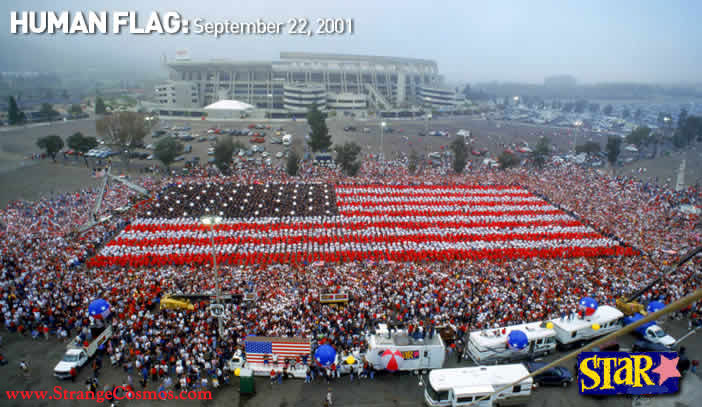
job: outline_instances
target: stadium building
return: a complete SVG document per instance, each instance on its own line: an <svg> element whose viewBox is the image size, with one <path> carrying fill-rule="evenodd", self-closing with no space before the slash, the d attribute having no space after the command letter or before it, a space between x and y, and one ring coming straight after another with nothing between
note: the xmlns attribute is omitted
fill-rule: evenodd
<svg viewBox="0 0 702 407"><path fill-rule="evenodd" d="M336 110L391 110L450 105L457 97L453 91L445 90L439 95L430 95L421 89L441 90L442 79L435 61L422 59L370 56L290 52L281 52L279 61L266 62L248 61L215 60L203 62L180 59L166 63L172 83L191 83L196 90L198 106L203 107L220 100L231 99L251 104L257 108L281 112L305 112L313 103L321 109ZM160 105L162 99L172 102L173 98L158 98L154 101ZM192 103L191 95L183 102Z"/></svg>

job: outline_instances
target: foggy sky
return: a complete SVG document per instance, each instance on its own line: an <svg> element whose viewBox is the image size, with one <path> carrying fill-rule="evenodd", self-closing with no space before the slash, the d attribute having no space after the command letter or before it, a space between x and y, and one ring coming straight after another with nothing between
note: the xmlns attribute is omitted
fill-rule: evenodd
<svg viewBox="0 0 702 407"><path fill-rule="evenodd" d="M281 51L327 52L425 58L438 61L440 72L452 81L478 82L491 80L542 83L545 75L572 74L581 83L616 81L658 83L702 82L702 48L699 44L702 28L696 20L702 15L702 1L613 1L609 0L559 1L445 0L441 1L305 0L238 0L100 1L66 0L59 1L3 0L0 5L0 71L96 71L105 70L166 75L158 60L165 54L172 59L178 49L188 49L192 59L226 58L244 60L277 60ZM354 18L355 34L334 37L254 36L226 35L218 39L205 35L63 35L12 35L9 28L10 12L14 11L41 11L138 10L145 21L150 11L177 11L190 20L199 17L210 21L227 20L246 22L260 17L268 21L284 22L293 17L307 17L312 24L318 17Z"/></svg>

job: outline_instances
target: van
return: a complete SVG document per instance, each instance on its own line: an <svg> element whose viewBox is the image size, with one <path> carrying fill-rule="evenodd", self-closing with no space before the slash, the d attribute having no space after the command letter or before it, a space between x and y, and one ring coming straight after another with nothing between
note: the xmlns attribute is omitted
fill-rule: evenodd
<svg viewBox="0 0 702 407"><path fill-rule="evenodd" d="M490 397L475 404L483 407L519 405L527 404L530 397L533 382L531 378L524 379L516 385L511 385L529 374L527 368L522 364L512 364L510 365L503 365L437 369L430 372L426 381L425 392L425 404L430 407L467 406L479 399L490 395ZM510 387L496 394L495 391L508 385Z"/></svg>

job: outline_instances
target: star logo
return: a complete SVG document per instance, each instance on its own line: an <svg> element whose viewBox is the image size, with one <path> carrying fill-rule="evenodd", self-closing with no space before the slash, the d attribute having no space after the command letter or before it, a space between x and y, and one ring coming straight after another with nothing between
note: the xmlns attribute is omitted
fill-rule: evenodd
<svg viewBox="0 0 702 407"><path fill-rule="evenodd" d="M659 382L659 386L663 384L667 379L671 378L680 377L680 373L677 369L677 364L680 357L676 357L672 359L669 359L662 355L661 356L661 361L659 366L652 371L660 376Z"/></svg>

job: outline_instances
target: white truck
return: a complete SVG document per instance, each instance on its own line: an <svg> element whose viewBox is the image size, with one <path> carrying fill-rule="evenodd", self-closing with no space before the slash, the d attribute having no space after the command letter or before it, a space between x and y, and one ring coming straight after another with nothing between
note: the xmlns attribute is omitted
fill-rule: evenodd
<svg viewBox="0 0 702 407"><path fill-rule="evenodd" d="M286 146L289 146L292 142L292 135L290 134L285 134L282 138L282 144Z"/></svg>
<svg viewBox="0 0 702 407"><path fill-rule="evenodd" d="M431 338L428 337L416 339L402 330L389 333L386 324L379 324L379 328L376 333L367 336L368 350L365 355L366 359L375 369L380 370L386 369L382 361L382 355L386 350L399 351L402 355L403 360L398 365L398 370L403 371L411 371L415 373L428 371L434 369L442 368L445 360L446 348L440 335L437 333Z"/></svg>
<svg viewBox="0 0 702 407"><path fill-rule="evenodd" d="M93 340L86 344L81 339L80 335L75 338L68 346L66 351L61 360L54 368L54 376L60 379L66 379L71 377L71 371L74 367L78 371L96 352L100 346L105 345L112 335L112 326L108 324L107 326L100 328L90 328Z"/></svg>
<svg viewBox="0 0 702 407"><path fill-rule="evenodd" d="M492 394L498 389L529 375L527 368L522 364L503 365L470 367L432 370L427 377L424 396L426 405L432 407L454 407L471 405L482 407L502 406L527 404L530 397L533 382L531 378L523 380L519 384L497 394ZM486 400L476 401L487 396Z"/></svg>
<svg viewBox="0 0 702 407"><path fill-rule="evenodd" d="M494 362L502 362L529 358L548 354L554 351L556 347L556 334L554 329L549 329L544 321L529 323L499 328L470 332L466 349L467 355L477 364L484 364ZM511 331L522 331L526 336L529 343L522 349L516 349L510 348L507 342Z"/></svg>
<svg viewBox="0 0 702 407"><path fill-rule="evenodd" d="M247 368L252 370L255 376L270 376L271 369L277 373L283 373L286 359L288 363L287 373L296 378L305 379L307 367L302 361L305 354L308 364L312 360L310 339L304 338L266 337L248 337L245 341L245 347L248 353L242 353L239 349L229 361L229 370L233 372L237 369ZM301 363L296 363L299 357ZM273 361L277 357L277 364Z"/></svg>
<svg viewBox="0 0 702 407"><path fill-rule="evenodd" d="M669 347L673 346L676 342L675 338L665 332L661 327L656 324L652 324L654 325L649 326L642 332L638 332L642 338L650 342L660 344Z"/></svg>

